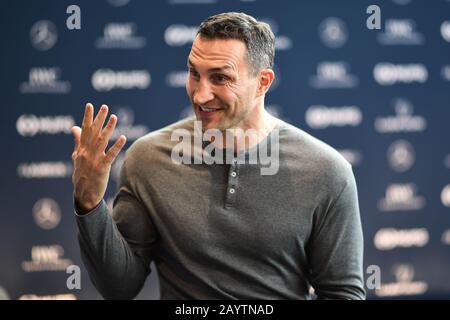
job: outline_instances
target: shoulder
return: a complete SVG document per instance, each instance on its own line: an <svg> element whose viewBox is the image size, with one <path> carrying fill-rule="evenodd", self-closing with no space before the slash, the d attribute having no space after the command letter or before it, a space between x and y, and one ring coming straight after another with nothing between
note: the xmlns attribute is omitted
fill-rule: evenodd
<svg viewBox="0 0 450 320"><path fill-rule="evenodd" d="M280 120L279 130L280 152L283 156L288 164L294 168L301 168L302 173L315 182L323 188L334 189L338 192L354 178L351 164L335 149L327 143L292 125Z"/></svg>
<svg viewBox="0 0 450 320"><path fill-rule="evenodd" d="M168 148L172 148L178 141L172 141L172 136L174 132L178 130L181 132L192 133L193 131L195 118L190 117L168 125L160 129L151 132L143 136L138 139L128 148L127 152L127 157L132 157L141 158L149 155L149 153L157 153L163 150Z"/></svg>
<svg viewBox="0 0 450 320"><path fill-rule="evenodd" d="M174 141L172 138L173 133L178 130L187 134L191 134L193 131L195 118L190 117L168 125L160 129L151 132L137 139L126 151L124 165L126 165L128 169L133 171L133 168L141 168L146 163L150 163L154 164L161 163L167 163L171 156L172 148L179 142L175 139Z"/></svg>

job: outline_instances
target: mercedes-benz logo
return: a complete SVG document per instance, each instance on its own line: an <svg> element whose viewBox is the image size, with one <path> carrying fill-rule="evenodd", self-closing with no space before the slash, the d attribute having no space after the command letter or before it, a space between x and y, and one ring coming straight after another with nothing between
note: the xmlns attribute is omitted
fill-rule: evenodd
<svg viewBox="0 0 450 320"><path fill-rule="evenodd" d="M51 49L55 44L57 40L58 36L57 29L54 23L50 21L46 20L40 20L34 24L31 28L30 33L31 43L37 50L44 51Z"/></svg>
<svg viewBox="0 0 450 320"><path fill-rule="evenodd" d="M348 37L348 33L347 28L345 24L341 19L334 17L329 17L322 21L319 26L319 32L320 38L325 45L331 48L339 48L343 46L347 41Z"/></svg>
<svg viewBox="0 0 450 320"><path fill-rule="evenodd" d="M43 229L49 230L57 227L60 222L61 218L61 211L59 205L53 199L47 198L43 198L36 202L33 208L33 216L35 221L37 225Z"/></svg>

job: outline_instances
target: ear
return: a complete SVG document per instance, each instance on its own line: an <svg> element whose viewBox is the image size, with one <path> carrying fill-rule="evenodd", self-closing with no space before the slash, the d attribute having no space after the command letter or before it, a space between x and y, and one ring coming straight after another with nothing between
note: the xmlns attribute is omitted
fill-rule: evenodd
<svg viewBox="0 0 450 320"><path fill-rule="evenodd" d="M275 78L274 70L270 69L263 69L258 76L258 88L256 92L256 96L258 97L264 95L269 89Z"/></svg>

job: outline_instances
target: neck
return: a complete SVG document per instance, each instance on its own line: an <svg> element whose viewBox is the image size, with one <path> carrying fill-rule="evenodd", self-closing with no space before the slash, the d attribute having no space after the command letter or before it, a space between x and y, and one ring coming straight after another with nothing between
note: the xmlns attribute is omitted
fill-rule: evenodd
<svg viewBox="0 0 450 320"><path fill-rule="evenodd" d="M254 108L253 112L247 116L247 118L240 123L226 130L220 147L229 148L233 148L235 153L251 148L257 145L269 135L275 127L277 122L277 119L268 113L265 109L263 104L262 104Z"/></svg>

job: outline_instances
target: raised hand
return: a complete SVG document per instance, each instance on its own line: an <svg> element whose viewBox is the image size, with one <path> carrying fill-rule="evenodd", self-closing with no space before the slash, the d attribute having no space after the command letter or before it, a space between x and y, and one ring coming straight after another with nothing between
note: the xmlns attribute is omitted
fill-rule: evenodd
<svg viewBox="0 0 450 320"><path fill-rule="evenodd" d="M88 212L95 208L102 200L106 191L112 164L126 142L126 137L122 134L110 149L106 151L109 141L116 126L117 118L115 115L111 115L105 127L103 127L108 114L108 106L102 105L95 119L93 119L94 111L93 105L89 103L86 106L82 127L74 126L71 130L75 140L75 146L72 154L73 166L74 168L72 178L76 208L79 214L83 214Z"/></svg>

